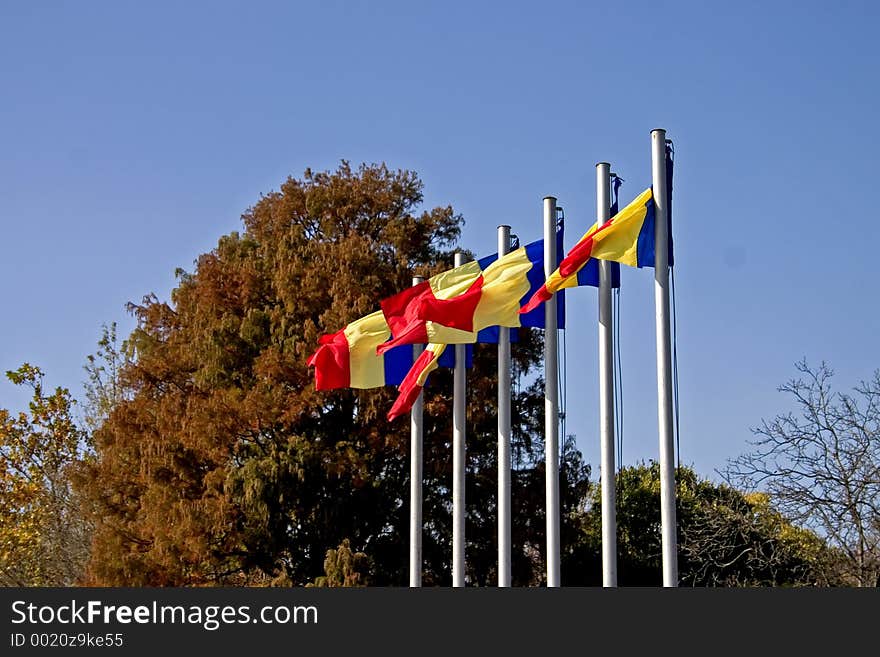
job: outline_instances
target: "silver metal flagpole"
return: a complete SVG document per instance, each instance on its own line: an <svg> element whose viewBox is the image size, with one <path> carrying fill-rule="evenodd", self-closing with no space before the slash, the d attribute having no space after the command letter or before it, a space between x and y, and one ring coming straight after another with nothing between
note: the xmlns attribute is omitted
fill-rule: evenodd
<svg viewBox="0 0 880 657"><path fill-rule="evenodd" d="M661 511L662 565L664 587L676 587L678 582L677 536L675 476L675 455L674 451L669 294L667 191L665 144L666 132L662 128L651 131L652 147L652 178L655 214L655 287L657 372Z"/></svg>
<svg viewBox="0 0 880 657"><path fill-rule="evenodd" d="M410 587L420 587L422 571L422 530L423 526L422 505L423 453L423 393L420 393L411 409L411 452L410 475L410 564L409 583ZM418 358L424 349L423 345L416 344L412 346L414 360ZM413 279L413 286L420 284L425 280L421 277L416 275Z"/></svg>
<svg viewBox="0 0 880 657"><path fill-rule="evenodd" d="M554 294L545 304L545 340L544 349L545 371L545 460L546 482L546 539L547 587L560 587L560 537L558 395L557 328L557 298ZM556 250L556 220L557 210L555 197L549 196L544 198L544 254L545 278L549 277L558 266Z"/></svg>
<svg viewBox="0 0 880 657"><path fill-rule="evenodd" d="M511 587L511 362L510 329L499 326L498 357L498 456L497 460L498 474L498 498L497 502L498 524L498 587ZM498 229L498 252L499 258L509 252L510 245L510 226L500 225Z"/></svg>
<svg viewBox="0 0 880 657"><path fill-rule="evenodd" d="M611 262L599 260L598 314L599 318L599 403L601 458L601 498L602 574L604 587L617 587L616 494L614 427L613 419L614 411L613 389L614 385L613 368L612 293ZM610 219L610 164L601 162L596 165L597 202L597 221L600 226Z"/></svg>
<svg viewBox="0 0 880 657"><path fill-rule="evenodd" d="M465 344L455 345L455 359L453 393L453 574L453 587L465 587L465 476L466 462L465 439L466 406L465 402L466 392L466 361ZM454 263L456 267L465 264L464 253L456 252Z"/></svg>

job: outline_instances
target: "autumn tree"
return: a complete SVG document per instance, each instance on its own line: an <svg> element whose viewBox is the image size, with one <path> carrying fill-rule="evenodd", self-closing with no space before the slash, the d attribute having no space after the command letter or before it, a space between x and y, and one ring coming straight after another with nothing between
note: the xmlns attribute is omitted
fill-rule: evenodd
<svg viewBox="0 0 880 657"><path fill-rule="evenodd" d="M222 236L214 250L199 257L192 272L179 271L179 283L167 302L151 295L131 307L138 325L126 342L131 358L118 369L119 394L94 436L96 456L84 485L92 501L97 528L89 572L92 583L135 585L225 584L305 584L323 575L327 552L348 539L349 549L372 560L371 583L406 584L408 516L408 422L385 420L394 389L316 391L305 362L320 336L376 309L379 300L409 286L414 272L429 275L450 267L462 220L449 206L422 210L422 183L414 173L368 164L354 169L344 162L335 172L307 172L263 197L243 215L244 231ZM491 580L495 548L493 462L495 450L495 347L478 345L468 380L468 549L471 583ZM426 390L424 583L450 583L451 375L439 369ZM527 387L515 398L514 416L523 471L515 480L514 499L534 499L543 492L539 439L534 437L536 393ZM515 515L514 532L520 542L513 560L524 583L539 577L531 546L542 545L542 525ZM516 371L527 379L541 352L540 334L523 330L513 351ZM583 467L572 476L585 478Z"/></svg>
<svg viewBox="0 0 880 657"><path fill-rule="evenodd" d="M50 393L44 389L43 372L37 367L25 363L18 370L6 372L12 384L30 387L33 395L27 410L16 414L0 408L0 586L68 586L76 583L82 573L89 551L90 525L81 512L82 501L71 485L72 476L86 447L87 433L78 427L74 414L74 401L67 389L57 388Z"/></svg>
<svg viewBox="0 0 880 657"><path fill-rule="evenodd" d="M803 361L795 365L800 375L778 388L792 397L797 411L778 415L755 430L751 451L731 461L726 471L729 479L756 490L764 490L787 516L825 537L840 558L828 564L828 577L853 586L880 586L880 371L874 373L873 378L856 386L853 394L834 392L831 387L832 369L823 363L815 369Z"/></svg>

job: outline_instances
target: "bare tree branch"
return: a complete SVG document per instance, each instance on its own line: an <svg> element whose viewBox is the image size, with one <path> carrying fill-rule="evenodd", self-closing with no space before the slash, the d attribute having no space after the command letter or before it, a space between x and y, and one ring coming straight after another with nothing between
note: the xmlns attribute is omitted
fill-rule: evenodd
<svg viewBox="0 0 880 657"><path fill-rule="evenodd" d="M788 518L818 532L841 556L841 563L829 566L843 578L843 583L861 586L876 586L880 580L880 371L875 372L872 380L860 382L851 394L833 392L831 387L832 369L823 362L814 369L803 360L795 365L801 376L778 388L793 397L798 413L781 414L753 429L752 451L730 461L723 474L730 483L753 490L765 490Z"/></svg>

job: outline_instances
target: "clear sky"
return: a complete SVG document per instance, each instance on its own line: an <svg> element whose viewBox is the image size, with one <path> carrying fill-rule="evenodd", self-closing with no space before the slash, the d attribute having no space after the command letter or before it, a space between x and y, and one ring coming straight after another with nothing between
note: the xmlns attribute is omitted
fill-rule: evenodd
<svg viewBox="0 0 880 657"><path fill-rule="evenodd" d="M837 384L847 390L880 366L876 194L880 86L879 5L874 2L215 2L36 2L5 0L0 4L0 220L2 224L0 370L28 361L46 369L48 383L80 392L86 354L94 352L102 323L119 322L123 335L133 328L123 306L151 292L167 299L176 267L188 268L225 233L240 228L241 212L304 168L333 169L342 158L416 170L424 180L427 205L452 204L466 219L462 245L482 256L495 250L497 224L508 223L524 241L540 238L542 196L555 195L566 211L568 247L595 218L595 162L606 160L625 180L621 200L628 201L650 184L650 129L665 127L676 148L675 228L682 460L708 476L746 448L752 426L790 406L775 388L793 375L795 360L827 361L837 370ZM652 271L623 269L622 346L625 401L625 463L658 456ZM598 476L596 292L583 288L568 295L568 425ZM4 380L0 385L0 406L19 408L26 399Z"/></svg>

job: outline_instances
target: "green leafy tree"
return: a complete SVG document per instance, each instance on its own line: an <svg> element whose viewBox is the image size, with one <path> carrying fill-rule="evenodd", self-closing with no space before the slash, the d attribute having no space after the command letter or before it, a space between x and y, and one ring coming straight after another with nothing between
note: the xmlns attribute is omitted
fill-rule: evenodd
<svg viewBox="0 0 880 657"><path fill-rule="evenodd" d="M744 493L726 484L717 484L701 478L691 468L679 467L676 474L679 574L680 584L694 586L803 586L829 583L822 577L822 566L831 555L823 540L813 532L795 526L771 505L768 496ZM653 462L620 469L617 478L618 581L621 586L661 586L662 580L659 465ZM586 585L601 585L601 519L600 486L594 486L583 520L583 535L571 558L576 562L568 582Z"/></svg>
<svg viewBox="0 0 880 657"><path fill-rule="evenodd" d="M349 540L345 538L338 548L328 550L324 563L325 575L315 579L314 586L319 587L354 587L367 586L369 582L369 576L372 565L368 556L362 552L355 552L351 549Z"/></svg>

